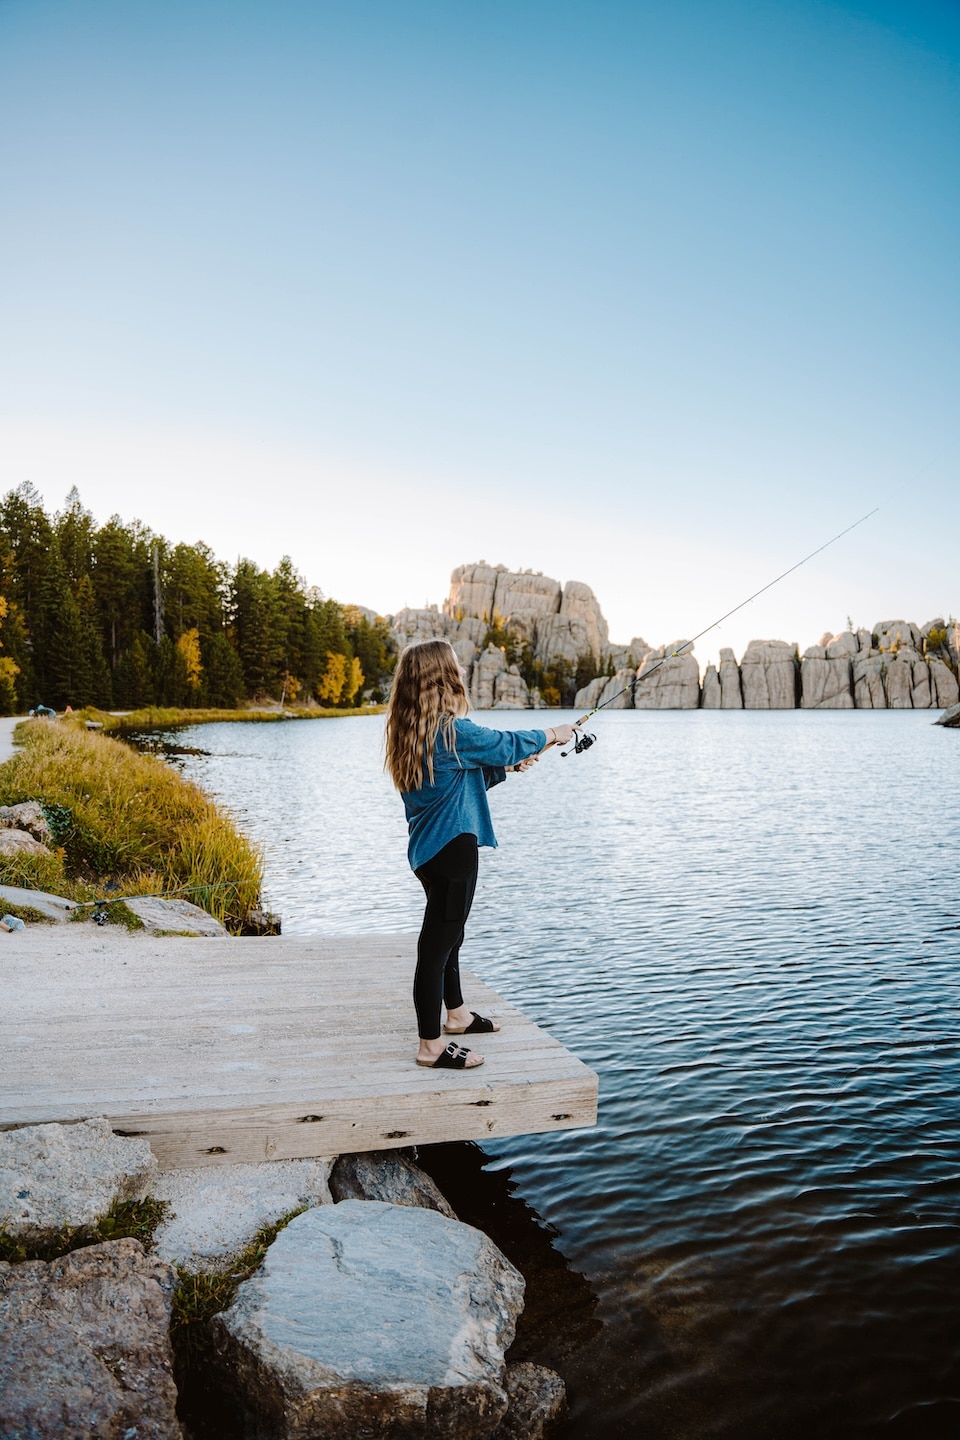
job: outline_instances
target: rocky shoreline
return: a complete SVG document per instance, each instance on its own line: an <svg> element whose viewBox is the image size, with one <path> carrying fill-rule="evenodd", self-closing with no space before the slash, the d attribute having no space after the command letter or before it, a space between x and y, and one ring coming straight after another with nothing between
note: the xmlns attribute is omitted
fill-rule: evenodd
<svg viewBox="0 0 960 1440"><path fill-rule="evenodd" d="M0 1232L6 1253L25 1257L0 1262L0 1433L14 1440L53 1440L66 1434L191 1440L190 1402L178 1404L178 1379L230 1398L234 1434L273 1440L391 1435L538 1440L566 1413L561 1377L542 1366L508 1363L507 1354L524 1301L524 1278L485 1234L459 1220L431 1178L405 1152L392 1152L160 1172L145 1141L115 1135L102 1117L70 1125L39 1125L0 1133ZM146 1240L108 1236L119 1207L149 1198L156 1219ZM191 1299L220 1281L230 1302L208 1315L190 1314ZM187 1362L171 1340L190 1330ZM60 1242L67 1253L31 1259ZM252 1248L259 1264L243 1268Z"/></svg>
<svg viewBox="0 0 960 1440"><path fill-rule="evenodd" d="M960 701L960 624L937 617L921 625L905 620L879 621L872 627L825 634L801 653L795 641L751 640L739 661L731 648L721 649L719 666L708 665L702 675L692 648L674 656L686 643L682 638L656 648L637 636L625 644L614 644L592 588L578 581L560 582L533 571L515 572L481 562L455 568L443 608L406 609L391 618L391 631L400 646L413 639L449 638L466 672L471 702L476 709L528 709L555 702L526 680L511 652L522 651L531 666L585 669L595 677L577 690L573 704L585 710L609 701L611 708L666 709L943 709ZM656 670L630 690L624 690L655 665Z"/></svg>

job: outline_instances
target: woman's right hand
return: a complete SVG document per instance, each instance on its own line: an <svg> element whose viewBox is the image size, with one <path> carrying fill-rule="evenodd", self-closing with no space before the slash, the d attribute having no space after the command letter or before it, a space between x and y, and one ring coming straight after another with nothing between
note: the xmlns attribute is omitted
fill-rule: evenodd
<svg viewBox="0 0 960 1440"><path fill-rule="evenodd" d="M574 737L574 726L567 724L561 724L550 728L546 731L548 744L565 745Z"/></svg>

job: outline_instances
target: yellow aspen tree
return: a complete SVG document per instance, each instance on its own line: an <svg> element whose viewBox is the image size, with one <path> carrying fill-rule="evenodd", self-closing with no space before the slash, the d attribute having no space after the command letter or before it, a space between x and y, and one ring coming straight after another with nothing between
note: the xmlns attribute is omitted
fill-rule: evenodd
<svg viewBox="0 0 960 1440"><path fill-rule="evenodd" d="M177 647L185 663L186 678L188 685L199 690L202 672L200 641L198 629L193 628L183 632L177 641Z"/></svg>
<svg viewBox="0 0 960 1440"><path fill-rule="evenodd" d="M351 660L343 691L343 699L348 703L352 703L364 682L364 677L360 661L356 656Z"/></svg>
<svg viewBox="0 0 960 1440"><path fill-rule="evenodd" d="M341 699L346 681L347 675L347 660L345 654L328 651L326 668L317 688L317 697L320 701L335 704Z"/></svg>

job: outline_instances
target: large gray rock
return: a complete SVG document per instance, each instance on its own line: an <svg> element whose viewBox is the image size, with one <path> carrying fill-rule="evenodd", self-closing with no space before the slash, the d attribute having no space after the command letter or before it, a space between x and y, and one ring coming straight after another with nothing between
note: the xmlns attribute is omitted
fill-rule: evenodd
<svg viewBox="0 0 960 1440"><path fill-rule="evenodd" d="M716 665L709 663L704 673L701 694L701 709L720 709L722 696L720 681Z"/></svg>
<svg viewBox="0 0 960 1440"><path fill-rule="evenodd" d="M523 1296L523 1279L484 1234L430 1210L347 1199L339 1205L311 1210L293 1220L270 1248L260 1271L241 1286L233 1306L210 1323L222 1379L236 1390L251 1418L251 1432L264 1440L356 1440L357 1436L428 1437L439 1440L480 1440L493 1432L507 1409L503 1354L512 1339Z"/></svg>
<svg viewBox="0 0 960 1440"><path fill-rule="evenodd" d="M564 1382L560 1376L546 1367L526 1362L508 1365L504 1382L510 1404L507 1413L492 1440L544 1440L556 1426L566 1418L566 1390Z"/></svg>
<svg viewBox="0 0 960 1440"><path fill-rule="evenodd" d="M920 628L912 622L901 620L879 621L874 627L874 631L876 648L885 651L889 651L901 646L917 649L921 641Z"/></svg>
<svg viewBox="0 0 960 1440"><path fill-rule="evenodd" d="M504 566L490 566L482 562L460 566L452 572L449 595L444 605L444 613L456 619L468 616L475 616L488 623L493 619L495 594L498 576L506 571Z"/></svg>
<svg viewBox="0 0 960 1440"><path fill-rule="evenodd" d="M177 1393L173 1378L169 1328L175 1275L173 1269L150 1255L132 1238L84 1248L52 1262L0 1263L0 1435L14 1440L181 1440L182 1433L175 1412Z"/></svg>
<svg viewBox="0 0 960 1440"><path fill-rule="evenodd" d="M420 1207L435 1210L453 1220L458 1217L430 1176L400 1152L384 1151L341 1155L335 1162L330 1178L330 1191L335 1201L354 1199Z"/></svg>
<svg viewBox="0 0 960 1440"><path fill-rule="evenodd" d="M499 677L507 672L508 665L505 653L498 647L491 644L478 656L474 665L470 681L469 696L473 708L482 710L494 708L496 697L496 686Z"/></svg>
<svg viewBox="0 0 960 1440"><path fill-rule="evenodd" d="M516 665L510 665L506 670L499 673L496 677L494 685L494 709L526 709L531 707L531 699L529 691Z"/></svg>
<svg viewBox="0 0 960 1440"><path fill-rule="evenodd" d="M0 856L10 856L18 854L29 854L46 855L50 853L47 847L26 831L14 828L0 828Z"/></svg>
<svg viewBox="0 0 960 1440"><path fill-rule="evenodd" d="M107 1120L98 1118L71 1125L47 1124L0 1132L0 1222L10 1235L36 1240L65 1228L94 1227L116 1202L141 1199L148 1195L157 1172L157 1161L145 1140L115 1136Z"/></svg>
<svg viewBox="0 0 960 1440"><path fill-rule="evenodd" d="M744 708L767 710L796 708L797 661L795 645L780 640L754 640L749 643L740 665L740 671Z"/></svg>
<svg viewBox="0 0 960 1440"><path fill-rule="evenodd" d="M853 677L855 706L862 709L866 708L883 709L887 708L886 692L884 686L885 656L869 652L858 654L853 660Z"/></svg>
<svg viewBox="0 0 960 1440"><path fill-rule="evenodd" d="M953 706L960 698L960 687L955 676L943 660L933 656L929 661L930 678L932 695L930 702L938 708Z"/></svg>
<svg viewBox="0 0 960 1440"><path fill-rule="evenodd" d="M141 921L148 934L168 934L194 936L219 937L227 936L228 932L223 925L205 910L185 900L150 897L125 898L124 903Z"/></svg>
<svg viewBox="0 0 960 1440"><path fill-rule="evenodd" d="M652 647L643 637L633 637L627 645L619 645L609 644L604 648L603 657L607 662L611 661L616 669L628 669L635 670Z"/></svg>
<svg viewBox="0 0 960 1440"><path fill-rule="evenodd" d="M960 727L960 702L952 706L939 716L935 723L944 726L952 728L956 727Z"/></svg>
<svg viewBox="0 0 960 1440"><path fill-rule="evenodd" d="M904 650L899 652L885 656L884 679L887 707L891 709L904 709L913 708L913 662L917 654L911 650Z"/></svg>
<svg viewBox="0 0 960 1440"><path fill-rule="evenodd" d="M633 683L636 679L636 670L617 670L616 675L611 675L608 681L601 674L599 678L603 686L594 704L605 707L609 710L633 710Z"/></svg>
<svg viewBox="0 0 960 1440"><path fill-rule="evenodd" d="M36 801L30 801L8 806L0 806L0 827L16 829L27 832L44 845L48 845L51 837L50 829L40 803Z"/></svg>
<svg viewBox="0 0 960 1440"><path fill-rule="evenodd" d="M634 709L641 710L697 709L700 701L699 665L690 648L679 654L673 654L687 642L679 640L669 645L648 652L637 672L638 682L634 691Z"/></svg>
<svg viewBox="0 0 960 1440"><path fill-rule="evenodd" d="M743 699L739 667L732 648L724 647L720 651L719 677L721 689L721 708L726 710L743 708Z"/></svg>
<svg viewBox="0 0 960 1440"><path fill-rule="evenodd" d="M0 901L6 906L13 905L32 908L39 911L49 919L57 921L67 920L78 907L76 902L46 892L32 890L21 887L0 885Z"/></svg>
<svg viewBox="0 0 960 1440"><path fill-rule="evenodd" d="M856 636L850 631L844 631L834 636L826 643L826 658L833 660L845 657L851 657L858 653L861 647Z"/></svg>
<svg viewBox="0 0 960 1440"><path fill-rule="evenodd" d="M159 1257L193 1273L227 1271L236 1256L248 1246L262 1227L274 1224L301 1207L334 1203L328 1183L333 1160L320 1158L206 1167L161 1171L152 1185L152 1196L169 1204L168 1213L154 1233L154 1250Z"/></svg>
<svg viewBox="0 0 960 1440"><path fill-rule="evenodd" d="M592 637L587 623L578 617L559 614L547 614L536 619L534 652L535 658L547 666L559 660L575 664L581 656L592 654L595 661L599 662L599 649L596 643L596 632Z"/></svg>
<svg viewBox="0 0 960 1440"><path fill-rule="evenodd" d="M581 581L567 581L563 588L559 615L566 619L579 621L584 627L588 646L595 659L599 659L609 642L608 626L592 589Z"/></svg>
<svg viewBox="0 0 960 1440"><path fill-rule="evenodd" d="M592 680L587 685L576 692L574 704L576 709L583 712L595 708L608 683L608 677L600 676ZM631 668L629 675L633 678L634 672Z"/></svg>
<svg viewBox="0 0 960 1440"><path fill-rule="evenodd" d="M801 707L807 709L854 709L851 652L841 648L832 658L828 658L832 645L827 647L816 646L810 647L805 651L800 664L801 696Z"/></svg>
<svg viewBox="0 0 960 1440"><path fill-rule="evenodd" d="M494 612L511 628L542 616L560 613L562 589L558 581L539 573L530 571L512 572L500 570L497 577L494 599Z"/></svg>

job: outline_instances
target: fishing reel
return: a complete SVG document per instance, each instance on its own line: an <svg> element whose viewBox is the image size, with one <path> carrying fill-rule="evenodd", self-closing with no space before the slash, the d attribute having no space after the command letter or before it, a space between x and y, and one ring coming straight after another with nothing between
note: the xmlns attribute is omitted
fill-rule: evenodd
<svg viewBox="0 0 960 1440"><path fill-rule="evenodd" d="M586 732L580 733L575 730L573 738L573 745L572 750L561 751L561 757L564 758L571 753L579 754L588 749L596 742L596 736Z"/></svg>

